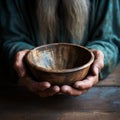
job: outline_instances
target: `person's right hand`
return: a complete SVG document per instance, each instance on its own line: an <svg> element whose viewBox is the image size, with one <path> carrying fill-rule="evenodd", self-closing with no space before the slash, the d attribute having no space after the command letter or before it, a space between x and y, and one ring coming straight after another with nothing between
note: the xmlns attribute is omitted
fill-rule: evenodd
<svg viewBox="0 0 120 120"><path fill-rule="evenodd" d="M34 80L33 79L30 75L25 66L24 62L24 58L26 54L27 54L29 50L21 50L23 51L19 51L16 55L14 64L14 68L16 71L19 77L19 85L21 85L28 89L30 91L40 96L41 97L45 97L52 96L60 92L60 90L59 86L51 86L51 84L50 83L46 81L47 82L38 82Z"/></svg>

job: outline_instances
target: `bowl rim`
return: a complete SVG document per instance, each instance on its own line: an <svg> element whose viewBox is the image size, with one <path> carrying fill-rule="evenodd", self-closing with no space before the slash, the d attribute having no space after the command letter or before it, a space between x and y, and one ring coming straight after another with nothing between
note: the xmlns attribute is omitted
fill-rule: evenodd
<svg viewBox="0 0 120 120"><path fill-rule="evenodd" d="M47 44L36 47L30 50L29 51L26 55L25 58L27 63L30 64L38 70L40 70L44 72L53 73L66 73L73 72L84 69L85 68L86 68L92 64L94 60L94 53L93 55L92 51L89 51L91 50L81 45L79 45L71 43L49 43L51 44ZM89 62L79 67L77 67L69 69L64 69L56 71L57 70L51 70L50 68L50 70L36 65L28 59L28 57L31 51L37 50L39 48L50 46L51 45L67 45L71 46L80 47L86 50L87 51L91 54L91 59L88 61Z"/></svg>

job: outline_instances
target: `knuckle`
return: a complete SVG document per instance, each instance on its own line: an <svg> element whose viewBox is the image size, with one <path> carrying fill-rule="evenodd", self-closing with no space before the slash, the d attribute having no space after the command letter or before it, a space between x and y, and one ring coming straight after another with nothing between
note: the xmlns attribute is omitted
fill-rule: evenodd
<svg viewBox="0 0 120 120"><path fill-rule="evenodd" d="M99 71L100 72L104 66L104 63L102 61L97 67Z"/></svg>
<svg viewBox="0 0 120 120"><path fill-rule="evenodd" d="M101 50L97 50L97 54L101 56L102 57L104 57L104 55L102 51Z"/></svg>
<svg viewBox="0 0 120 120"><path fill-rule="evenodd" d="M104 54L101 50L97 50L95 51L97 56L100 56L101 59L104 59Z"/></svg>
<svg viewBox="0 0 120 120"><path fill-rule="evenodd" d="M14 68L19 68L20 66L19 61L19 57L21 53L19 52L17 53L16 54L15 59L15 63L13 65Z"/></svg>
<svg viewBox="0 0 120 120"><path fill-rule="evenodd" d="M90 82L87 88L89 89L93 87L93 84L91 83Z"/></svg>
<svg viewBox="0 0 120 120"><path fill-rule="evenodd" d="M15 62L15 64L13 66L15 69L20 67L20 64L17 62Z"/></svg>
<svg viewBox="0 0 120 120"><path fill-rule="evenodd" d="M23 51L20 51L16 53L16 57L20 56L22 52Z"/></svg>
<svg viewBox="0 0 120 120"><path fill-rule="evenodd" d="M104 62L102 62L101 65L101 70L104 66Z"/></svg>
<svg viewBox="0 0 120 120"><path fill-rule="evenodd" d="M81 87L80 85L80 89L84 90L86 87L82 85Z"/></svg>

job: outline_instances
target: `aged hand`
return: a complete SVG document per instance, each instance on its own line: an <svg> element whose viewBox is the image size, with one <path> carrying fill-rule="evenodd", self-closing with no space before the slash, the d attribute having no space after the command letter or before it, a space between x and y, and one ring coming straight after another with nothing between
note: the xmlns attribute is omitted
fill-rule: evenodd
<svg viewBox="0 0 120 120"><path fill-rule="evenodd" d="M60 89L57 85L55 86L51 86L51 84L50 83L46 81L47 82L38 82L34 80L33 79L28 72L24 64L24 58L27 53L29 50L24 50L19 52L16 54L14 66L14 68L18 74L19 78L19 84L23 86L29 90L29 91L33 92L41 97L46 97L51 96L57 94L60 90Z"/></svg>
<svg viewBox="0 0 120 120"><path fill-rule="evenodd" d="M99 79L99 73L103 67L104 65L104 56L102 52L103 51L96 50L92 50L93 53L95 57L95 59L92 65L89 73L85 79L81 81L78 81L72 86L65 85L61 87L61 91L62 93L71 95L76 96L83 94L85 92L96 84L98 83Z"/></svg>

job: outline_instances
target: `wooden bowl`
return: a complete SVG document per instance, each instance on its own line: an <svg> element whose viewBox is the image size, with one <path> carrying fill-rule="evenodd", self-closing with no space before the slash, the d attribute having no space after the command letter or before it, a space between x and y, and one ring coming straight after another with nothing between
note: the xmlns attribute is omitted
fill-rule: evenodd
<svg viewBox="0 0 120 120"><path fill-rule="evenodd" d="M68 43L52 43L54 44L50 44L37 47L30 51L26 56L26 58L27 64L31 71L38 81L48 81L52 84L55 85L63 85L65 84L70 85L75 82L81 80L86 76L88 72L90 67L94 60L94 56L92 52L86 48L82 46L72 44Z"/></svg>

